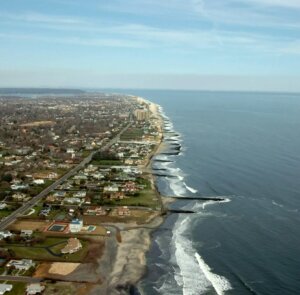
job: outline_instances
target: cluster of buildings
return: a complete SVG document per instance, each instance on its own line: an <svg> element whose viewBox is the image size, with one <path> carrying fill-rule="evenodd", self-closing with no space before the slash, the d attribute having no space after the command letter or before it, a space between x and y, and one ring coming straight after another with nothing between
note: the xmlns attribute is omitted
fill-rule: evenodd
<svg viewBox="0 0 300 295"><path fill-rule="evenodd" d="M157 118L153 117L146 103L125 96L113 95L90 94L70 97L46 97L38 99L0 99L0 210L3 218L17 208L28 201L72 168L77 165L93 151L97 151L91 161L47 194L24 216L19 219L43 222L48 225L38 232L38 236L65 237L65 243L61 249L59 255L71 256L85 246L80 235L96 232L94 224L85 222L92 219L107 220L108 216L120 221L132 216L139 205L129 205L131 200L139 200L139 196L151 186L148 178L143 173L143 169L148 162L158 143L162 139ZM17 237L24 245L34 239L37 230L22 229L18 234L12 230L0 231L0 242L2 246ZM27 271L36 265L34 261L29 259L18 259L14 256L6 260L5 268L23 271ZM41 294L46 289L43 284L35 283L26 285L26 294ZM103 147L126 126L130 126L114 143L104 150ZM13 284L0 283L0 295L13 290Z"/></svg>

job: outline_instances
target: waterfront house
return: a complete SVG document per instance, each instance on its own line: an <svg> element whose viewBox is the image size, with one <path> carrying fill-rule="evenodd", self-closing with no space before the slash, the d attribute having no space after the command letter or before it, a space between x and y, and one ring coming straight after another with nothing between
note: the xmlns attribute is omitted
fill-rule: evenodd
<svg viewBox="0 0 300 295"><path fill-rule="evenodd" d="M68 241L66 246L62 249L61 248L61 253L64 254L70 254L74 253L78 251L82 248L82 245L80 241L76 238L70 238Z"/></svg>

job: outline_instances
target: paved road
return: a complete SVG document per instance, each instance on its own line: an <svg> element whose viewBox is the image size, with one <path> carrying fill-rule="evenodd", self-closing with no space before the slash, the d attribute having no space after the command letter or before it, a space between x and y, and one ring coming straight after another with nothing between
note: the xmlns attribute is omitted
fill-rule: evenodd
<svg viewBox="0 0 300 295"><path fill-rule="evenodd" d="M22 206L16 210L10 215L8 216L0 222L0 230L4 230L7 226L15 221L18 217L23 215L27 210L31 208L40 200L48 195L51 191L55 189L61 184L69 178L74 175L87 164L91 161L95 153L105 150L115 143L120 140L120 135L126 131L133 123L130 123L125 127L111 140L103 147L99 150L93 152L80 163L75 167L68 172L40 193L34 197Z"/></svg>
<svg viewBox="0 0 300 295"><path fill-rule="evenodd" d="M0 281L13 281L29 283L37 283L42 281L42 279L40 278L36 278L24 276L20 276L4 275L0 275Z"/></svg>

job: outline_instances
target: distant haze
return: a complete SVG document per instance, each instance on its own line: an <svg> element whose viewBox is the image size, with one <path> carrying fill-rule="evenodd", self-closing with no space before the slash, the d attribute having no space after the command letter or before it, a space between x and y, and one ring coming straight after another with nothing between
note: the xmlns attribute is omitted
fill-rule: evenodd
<svg viewBox="0 0 300 295"><path fill-rule="evenodd" d="M0 21L0 87L16 87L123 88L229 90L283 91L300 92L300 0L294 0L152 0L112 0L108 1L86 0L10 0L1 2Z"/></svg>

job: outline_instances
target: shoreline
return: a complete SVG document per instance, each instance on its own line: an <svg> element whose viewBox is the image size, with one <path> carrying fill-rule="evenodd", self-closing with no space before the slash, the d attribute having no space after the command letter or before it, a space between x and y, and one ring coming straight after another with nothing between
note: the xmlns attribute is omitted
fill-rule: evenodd
<svg viewBox="0 0 300 295"><path fill-rule="evenodd" d="M129 224L110 224L113 233L119 232L122 242L118 242L115 238L115 234L106 241L104 253L101 258L97 260L98 266L97 272L104 278L103 283L97 286L91 290L90 295L102 294L121 295L129 294L134 290L138 290L137 285L145 275L147 271L146 262L146 254L149 250L151 245L151 238L152 232L158 228L164 221L166 217L163 213L163 210L166 205L174 201L174 200L165 199L159 192L156 186L156 177L153 173L151 166L154 156L162 152L165 147L163 140L164 136L163 129L163 118L159 110L160 106L140 97L136 97L137 101L147 104L152 115L158 120L158 124L160 136L158 143L155 149L141 169L148 175L152 185L152 189L155 191L160 203L161 211L154 215L151 219L144 223L138 225L133 223Z"/></svg>

